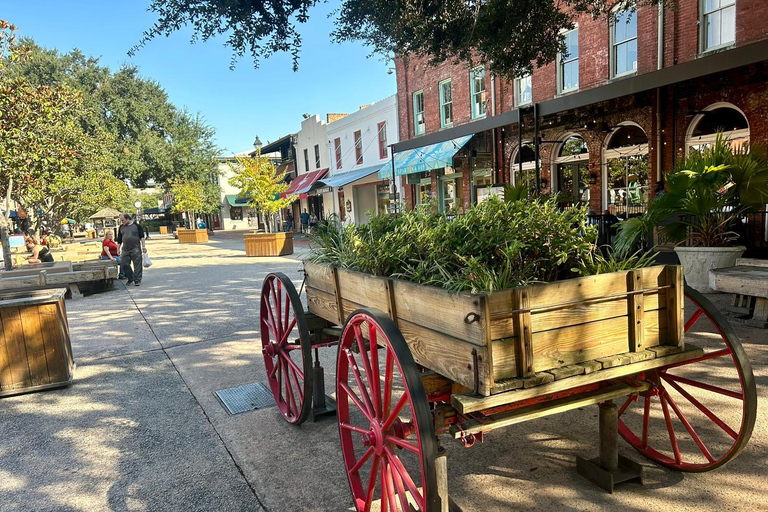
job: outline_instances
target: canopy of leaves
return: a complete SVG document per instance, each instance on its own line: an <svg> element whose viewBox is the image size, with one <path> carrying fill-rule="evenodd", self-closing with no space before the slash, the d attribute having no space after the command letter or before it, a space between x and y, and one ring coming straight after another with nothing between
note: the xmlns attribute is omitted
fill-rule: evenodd
<svg viewBox="0 0 768 512"><path fill-rule="evenodd" d="M173 211L177 213L188 212L192 212L200 214L212 214L218 212L220 204L219 188L212 183L207 181L201 181L190 179L179 179L170 183L170 190L174 197Z"/></svg>
<svg viewBox="0 0 768 512"><path fill-rule="evenodd" d="M128 180L134 187L143 187L150 179L159 184L166 184L175 178L188 178L201 179L215 172L215 157L218 151L213 139L216 132L198 115L194 115L171 104L159 83L142 77L136 67L126 65L114 73L99 64L99 59L85 56L78 49L62 54L56 50L39 47L31 40L24 40L28 58L6 63L5 75L12 78L22 78L30 84L51 87L63 85L80 92L84 107L80 113L79 121L87 133L106 132L113 136L110 151L113 156L113 172L118 178Z"/></svg>
<svg viewBox="0 0 768 512"><path fill-rule="evenodd" d="M503 76L518 75L530 70L533 64L542 65L554 61L558 52L565 49L561 30L573 27L574 16L585 13L596 17L608 12L609 8L634 9L639 5L664 3L672 6L675 0L400 0L343 0L337 12L336 29L332 35L335 41L361 41L370 46L374 52L389 57L393 54L414 54L428 57L436 63L446 59L487 63L492 71ZM293 57L293 69L297 70L301 39L296 24L307 22L310 8L319 0L153 0L148 9L158 14L158 21L147 31L132 53L155 37L170 34L185 26L191 26L194 34L191 41L227 35L226 45L233 49L233 63L248 52L257 68L261 57L266 58L278 52L289 52Z"/></svg>

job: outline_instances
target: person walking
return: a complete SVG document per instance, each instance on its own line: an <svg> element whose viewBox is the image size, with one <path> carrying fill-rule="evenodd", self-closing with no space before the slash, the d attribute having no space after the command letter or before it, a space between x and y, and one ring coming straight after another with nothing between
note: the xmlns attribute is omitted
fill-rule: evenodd
<svg viewBox="0 0 768 512"><path fill-rule="evenodd" d="M308 229L310 215L307 211L306 207L303 212L300 214L301 230L301 231L305 233L309 231L309 227Z"/></svg>
<svg viewBox="0 0 768 512"><path fill-rule="evenodd" d="M134 221L130 213L120 213L119 220L121 225L118 229L117 243L120 247L121 261L121 266L122 272L127 279L127 284L133 283L137 286L140 286L143 275L143 253L147 253L144 237L144 233L140 225ZM130 267L133 262L133 268Z"/></svg>

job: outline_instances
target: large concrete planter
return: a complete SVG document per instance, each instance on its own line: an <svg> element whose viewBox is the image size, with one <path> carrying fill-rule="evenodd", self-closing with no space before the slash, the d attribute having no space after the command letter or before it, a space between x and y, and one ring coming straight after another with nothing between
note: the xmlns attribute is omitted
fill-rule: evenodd
<svg viewBox="0 0 768 512"><path fill-rule="evenodd" d="M178 229L177 231L179 243L199 243L208 242L208 234L207 229Z"/></svg>
<svg viewBox="0 0 768 512"><path fill-rule="evenodd" d="M747 250L743 245L735 247L676 247L675 250L684 269L684 274L687 284L696 290L703 293L711 293L716 292L709 285L709 270L734 266L737 259Z"/></svg>
<svg viewBox="0 0 768 512"><path fill-rule="evenodd" d="M253 257L278 256L293 254L293 233L277 232L279 233L253 233L244 235L246 252L246 256Z"/></svg>

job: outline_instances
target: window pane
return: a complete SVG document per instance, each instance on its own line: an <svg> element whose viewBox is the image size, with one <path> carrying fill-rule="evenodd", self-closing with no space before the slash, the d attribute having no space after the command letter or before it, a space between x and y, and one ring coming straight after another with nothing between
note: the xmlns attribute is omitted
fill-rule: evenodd
<svg viewBox="0 0 768 512"><path fill-rule="evenodd" d="M578 88L578 60L564 64L563 69L563 90L569 90Z"/></svg>
<svg viewBox="0 0 768 512"><path fill-rule="evenodd" d="M566 48L567 54L566 58L569 60L578 58L578 30L574 30L566 34Z"/></svg>
<svg viewBox="0 0 768 512"><path fill-rule="evenodd" d="M721 13L722 18L721 23L721 37L720 44L726 44L735 41L735 5L722 10Z"/></svg>
<svg viewBox="0 0 768 512"><path fill-rule="evenodd" d="M707 17L707 48L711 48L720 44L720 12L718 11L711 14Z"/></svg>
<svg viewBox="0 0 768 512"><path fill-rule="evenodd" d="M618 43L623 41L628 38L627 14L626 10L625 12L617 13L614 25L614 42Z"/></svg>

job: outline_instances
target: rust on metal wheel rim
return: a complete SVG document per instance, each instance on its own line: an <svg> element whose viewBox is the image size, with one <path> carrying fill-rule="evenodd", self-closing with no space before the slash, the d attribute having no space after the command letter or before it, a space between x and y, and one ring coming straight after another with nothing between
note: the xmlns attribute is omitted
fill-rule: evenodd
<svg viewBox="0 0 768 512"><path fill-rule="evenodd" d="M272 273L265 278L261 292L260 326L262 349L268 381L279 410L286 421L293 424L299 424L306 420L310 411L312 398L311 349L306 320L299 296L291 280L282 273Z"/></svg>
<svg viewBox="0 0 768 512"><path fill-rule="evenodd" d="M356 510L367 512L378 501L383 512L412 511L430 512L439 510L436 483L435 462L437 447L429 406L418 369L403 337L393 322L383 313L377 310L358 310L349 317L342 332L337 359L337 411L342 452Z"/></svg>
<svg viewBox="0 0 768 512"><path fill-rule="evenodd" d="M684 327L685 341L704 348L704 355L692 360L670 365L642 375L653 386L648 391L628 398L619 410L619 432L625 440L642 454L663 465L682 471L699 472L711 470L721 466L738 455L749 440L756 419L757 409L756 386L750 364L738 337L726 319L705 296L686 286L685 293L686 305L694 308Z"/></svg>

